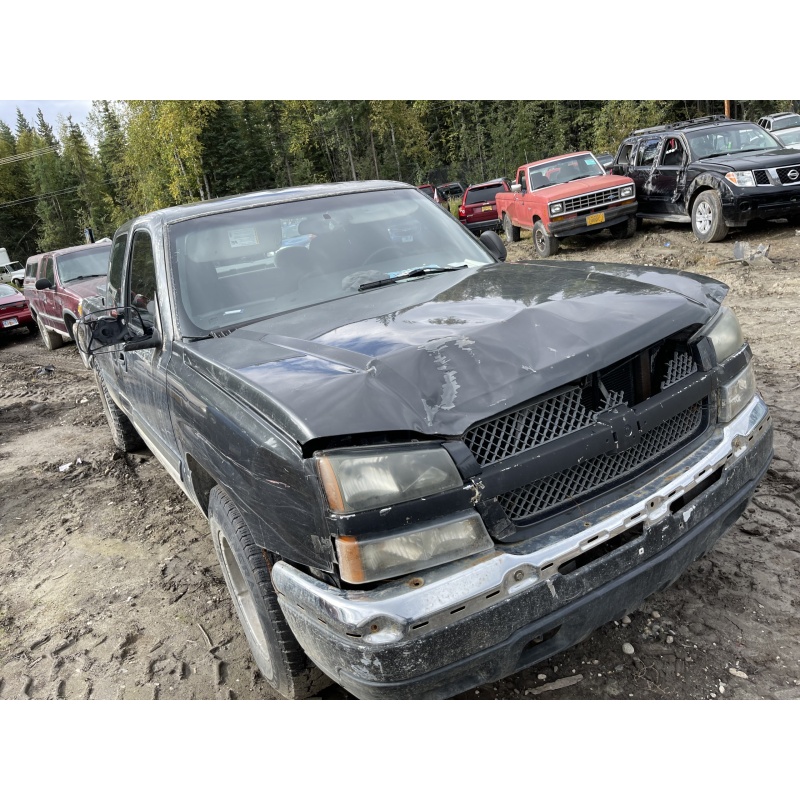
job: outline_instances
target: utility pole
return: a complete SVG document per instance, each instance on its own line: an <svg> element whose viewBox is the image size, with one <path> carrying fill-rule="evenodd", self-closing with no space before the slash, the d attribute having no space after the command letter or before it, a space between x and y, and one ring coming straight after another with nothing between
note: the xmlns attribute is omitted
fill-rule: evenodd
<svg viewBox="0 0 800 800"><path fill-rule="evenodd" d="M731 115L730 100L725 100L724 103L725 112L725 116L730 117Z"/></svg>

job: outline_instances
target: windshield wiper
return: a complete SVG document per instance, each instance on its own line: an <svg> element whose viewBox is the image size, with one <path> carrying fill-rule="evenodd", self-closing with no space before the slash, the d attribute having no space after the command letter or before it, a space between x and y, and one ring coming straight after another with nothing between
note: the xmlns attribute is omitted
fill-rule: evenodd
<svg viewBox="0 0 800 800"><path fill-rule="evenodd" d="M107 273L100 273L102 274L81 275L74 277L68 279L64 281L64 283L75 282L73 281L81 280L98 277L105 277Z"/></svg>
<svg viewBox="0 0 800 800"><path fill-rule="evenodd" d="M369 289L393 284L408 279L433 274L459 270L467 268L466 264L462 265L446 267L425 267L419 268L394 276L366 283L359 285L358 290L361 291Z"/></svg>

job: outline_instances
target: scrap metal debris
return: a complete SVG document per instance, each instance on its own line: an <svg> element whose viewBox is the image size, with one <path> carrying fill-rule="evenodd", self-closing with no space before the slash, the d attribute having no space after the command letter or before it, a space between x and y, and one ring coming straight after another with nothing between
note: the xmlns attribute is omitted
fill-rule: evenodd
<svg viewBox="0 0 800 800"><path fill-rule="evenodd" d="M735 242L733 251L734 259L750 265L768 265L772 263L768 257L770 246L768 245L759 244L756 248L752 248L750 244L746 242Z"/></svg>

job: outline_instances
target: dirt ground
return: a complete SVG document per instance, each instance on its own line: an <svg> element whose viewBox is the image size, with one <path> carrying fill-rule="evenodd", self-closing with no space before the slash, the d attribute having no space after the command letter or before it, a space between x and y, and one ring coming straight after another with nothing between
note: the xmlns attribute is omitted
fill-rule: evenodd
<svg viewBox="0 0 800 800"><path fill-rule="evenodd" d="M20 331L0 341L0 699L274 699L257 671L227 595L205 521L148 452L124 456L115 454L93 380L72 344L48 352L39 338ZM572 650L509 678L461 695L459 699L800 699L800 619L797 612L800 581L800 339L800 232L782 223L756 224L718 244L700 245L686 226L646 224L631 240L615 241L607 235L566 241L557 258L645 264L699 272L720 279L731 287L730 301L751 344L761 392L771 408L775 427L775 460L746 513L707 556L694 564L679 581L628 617L605 626ZM735 242L768 245L771 264L753 266L733 259ZM509 260L533 259L530 237L509 246ZM322 693L322 699L347 699L349 694L335 686Z"/></svg>

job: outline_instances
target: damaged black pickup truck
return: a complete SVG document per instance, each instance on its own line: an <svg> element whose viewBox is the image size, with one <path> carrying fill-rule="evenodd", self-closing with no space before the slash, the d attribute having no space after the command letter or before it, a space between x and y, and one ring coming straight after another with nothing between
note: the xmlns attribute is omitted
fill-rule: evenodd
<svg viewBox="0 0 800 800"><path fill-rule="evenodd" d="M115 233L103 310L84 316L76 338L94 370L115 444L124 451L147 445L208 521L222 570L257 665L270 685L284 697L307 697L334 680L359 698L444 698L510 674L564 650L676 580L742 513L772 457L772 427L767 407L757 393L749 350L733 313L722 305L726 286L690 273L614 264L561 262L505 263L506 249L494 231L477 239L412 186L378 181L283 189L157 211L129 222Z"/></svg>

